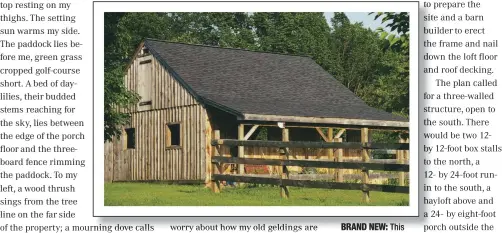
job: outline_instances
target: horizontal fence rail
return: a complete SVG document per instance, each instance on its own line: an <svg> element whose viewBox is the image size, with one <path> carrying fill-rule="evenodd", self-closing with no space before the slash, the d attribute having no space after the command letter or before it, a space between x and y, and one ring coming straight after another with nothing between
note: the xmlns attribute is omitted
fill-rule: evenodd
<svg viewBox="0 0 502 233"><path fill-rule="evenodd" d="M267 159L245 158L231 157L213 156L211 161L214 163L229 163L238 164L261 165L288 166L312 167L325 168L351 169L370 170L393 171L398 171L409 172L409 164L392 164L376 163L354 162L335 162L329 161L295 160Z"/></svg>
<svg viewBox="0 0 502 233"><path fill-rule="evenodd" d="M331 148L354 149L375 149L398 150L409 150L409 143L371 143L349 142L320 142L298 141L290 141L286 142L282 141L272 141L250 140L221 139L218 140L212 140L211 145L215 146L220 145L233 147L236 146L259 147L267 147L290 148Z"/></svg>
<svg viewBox="0 0 502 233"><path fill-rule="evenodd" d="M282 141L273 141L251 140L244 136L243 128L239 130L239 139L219 139L219 130L215 130L215 136L210 144L215 148L209 160L212 164L210 172L211 189L215 192L220 192L220 181L239 183L250 183L276 185L281 187L281 197L288 198L289 194L288 186L311 188L354 190L361 190L363 194L363 199L367 204L369 200L369 192L374 191L409 194L409 186L405 185L405 173L410 171L410 165L406 164L405 155L409 150L409 144L407 140L401 138L398 143L375 143L370 140L368 128L361 128L361 142L342 142L341 138L334 137L332 129L328 129L327 135L318 130L325 141L289 141L289 131L286 127L282 129ZM279 168L281 173L279 177L275 177L268 175L254 175L248 174L242 169L235 171L231 174L225 173L224 164L235 164L239 168L245 165L265 165ZM329 160L310 160L290 159L290 148L331 149L326 151ZM291 178L289 170L292 167L328 168L328 178L317 177L306 179ZM369 177L371 170L397 172L399 176L397 180L400 185L391 185L371 184ZM243 147L280 148L280 158L269 159L261 158L246 158ZM343 182L343 169L361 170L361 182ZM361 150L361 161L345 161L343 156L345 149L354 150ZM395 155L397 159L371 159L369 155L370 151ZM230 157L221 153L220 149L223 145L228 148L239 148L238 152L231 153ZM344 149L342 150L330 150L332 149Z"/></svg>
<svg viewBox="0 0 502 233"><path fill-rule="evenodd" d="M405 186L382 185L370 184L344 183L303 180L283 179L278 178L256 177L244 176L232 175L228 175L214 174L213 177L214 180L223 181L227 181L249 183L254 183L275 185L282 186L291 186L311 188L337 189L350 190L361 190L366 192L371 191L389 192L398 193L409 193L409 187Z"/></svg>

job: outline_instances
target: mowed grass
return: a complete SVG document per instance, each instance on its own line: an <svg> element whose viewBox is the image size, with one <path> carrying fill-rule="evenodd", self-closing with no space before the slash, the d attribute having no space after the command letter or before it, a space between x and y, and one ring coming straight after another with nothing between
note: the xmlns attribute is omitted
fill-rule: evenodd
<svg viewBox="0 0 502 233"><path fill-rule="evenodd" d="M212 193L210 189L202 187L204 185L177 185L146 183L105 183L104 201L106 206L352 206L365 205L388 206L407 206L409 202L409 194L374 192L370 192L371 200L369 204L362 202L362 192L355 190L336 190L289 187L290 195L290 199L284 199L280 197L280 191L279 187L240 187L238 188L226 187L219 193Z"/></svg>

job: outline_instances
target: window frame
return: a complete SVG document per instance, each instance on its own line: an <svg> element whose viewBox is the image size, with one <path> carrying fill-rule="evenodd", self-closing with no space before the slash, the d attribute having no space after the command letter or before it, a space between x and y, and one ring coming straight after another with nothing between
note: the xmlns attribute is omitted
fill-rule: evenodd
<svg viewBox="0 0 502 233"><path fill-rule="evenodd" d="M136 149L136 130L134 127L124 128L125 136L125 140L124 145L125 143L125 149L127 150L131 150ZM133 139L130 139L130 133L132 129L132 133ZM130 147L130 142L132 142L132 147Z"/></svg>
<svg viewBox="0 0 502 233"><path fill-rule="evenodd" d="M183 142L182 137L183 139L182 130L182 122L170 122L165 124L165 135L166 137L165 141L166 145L165 148L168 149L179 149L183 147L181 146ZM171 144L172 140L171 128L169 127L173 125L179 125L179 145L173 145Z"/></svg>

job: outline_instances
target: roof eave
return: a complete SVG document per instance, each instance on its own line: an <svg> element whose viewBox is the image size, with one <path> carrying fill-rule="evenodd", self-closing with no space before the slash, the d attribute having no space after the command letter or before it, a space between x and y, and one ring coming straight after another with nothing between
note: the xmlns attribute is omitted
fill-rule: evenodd
<svg viewBox="0 0 502 233"><path fill-rule="evenodd" d="M204 105L208 105L214 107L218 109L236 116L238 119L243 117L243 114L240 112L234 109L230 108L226 106L213 101L203 97L201 97L201 103L202 101Z"/></svg>
<svg viewBox="0 0 502 233"><path fill-rule="evenodd" d="M284 122L306 123L311 124L322 124L345 125L355 125L363 127L366 126L366 127L393 128L400 128L405 129L409 128L409 122L405 121L399 121L377 120L356 119L338 118L316 117L287 116L273 115L251 114L242 114L242 118L239 120L248 121L261 121Z"/></svg>
<svg viewBox="0 0 502 233"><path fill-rule="evenodd" d="M170 67L166 60L161 57L159 53L152 48L151 48L148 43L144 43L148 40L146 39L141 43L150 50L150 52L154 58L158 61L165 70L169 72L174 79L175 80L193 97L199 102L203 102L201 96L200 96L186 83L174 69Z"/></svg>

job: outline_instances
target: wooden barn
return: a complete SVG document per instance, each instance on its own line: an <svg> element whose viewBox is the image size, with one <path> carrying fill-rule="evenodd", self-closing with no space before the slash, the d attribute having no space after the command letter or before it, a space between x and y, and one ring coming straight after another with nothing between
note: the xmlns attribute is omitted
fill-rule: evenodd
<svg viewBox="0 0 502 233"><path fill-rule="evenodd" d="M123 135L105 144L105 181L153 181L208 182L211 165L211 140L215 137L214 132L218 130L218 138L227 139L254 140L258 137L267 137L260 140L284 141L282 129L288 128L288 141L321 141L333 142L366 140L360 134L368 135L367 128L381 130L408 131L408 119L370 107L317 64L309 57L260 52L238 49L176 43L147 39L139 45L129 66L125 78L126 86L141 96L141 102L127 110L131 115L130 124L124 127ZM318 158L340 161L344 159L363 160L360 153L330 149L310 150L299 148L291 151L292 156L301 159ZM279 150L271 148L240 147L223 152L229 156L256 158L280 156ZM240 173L253 173L252 168L239 166L235 169ZM272 173L274 168L264 168Z"/></svg>

